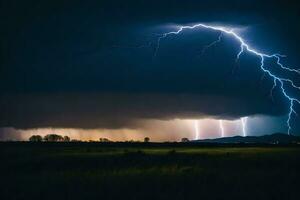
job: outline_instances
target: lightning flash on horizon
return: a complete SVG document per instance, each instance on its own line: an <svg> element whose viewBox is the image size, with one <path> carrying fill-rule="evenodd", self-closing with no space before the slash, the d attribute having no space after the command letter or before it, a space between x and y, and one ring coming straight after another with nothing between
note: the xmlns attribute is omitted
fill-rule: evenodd
<svg viewBox="0 0 300 200"><path fill-rule="evenodd" d="M295 73L300 74L300 70L291 68L285 66L281 63L281 59L285 55L275 54L269 54L263 53L258 50L251 48L249 44L246 43L245 39L236 32L235 32L233 28L229 28L220 26L216 26L199 23L191 26L178 26L178 30L164 33L158 38L156 47L155 48L154 56L156 56L160 46L160 42L164 39L171 35L177 35L186 30L190 30L199 28L203 28L211 30L220 32L219 39L204 48L204 52L208 48L214 45L218 42L220 42L223 34L226 34L232 37L238 41L240 45L240 49L236 57L237 62L241 55L245 52L247 52L257 56L260 60L260 69L265 73L271 78L273 79L273 86L271 90L271 96L273 90L278 87L283 95L289 103L289 109L287 121L288 133L289 135L292 128L290 124L292 116L297 114L295 110L295 104L300 104L300 99L297 98L288 93L286 88L289 86L294 89L300 90L300 86L298 86L290 79L281 77L275 74L271 71L265 67L265 59L274 59L277 66L286 71ZM246 125L247 118L242 118L241 120L244 128ZM245 134L245 131L242 133Z"/></svg>
<svg viewBox="0 0 300 200"><path fill-rule="evenodd" d="M200 139L199 127L198 120L195 120L194 123L195 134L195 138L196 140Z"/></svg>
<svg viewBox="0 0 300 200"><path fill-rule="evenodd" d="M223 120L220 119L219 122L220 129L221 133L221 137L224 137L225 135L225 131L224 127Z"/></svg>
<svg viewBox="0 0 300 200"><path fill-rule="evenodd" d="M246 137L247 135L246 129L247 127L246 128L247 124L247 119L249 118L245 117L242 117L241 120L242 128L243 136Z"/></svg>
<svg viewBox="0 0 300 200"><path fill-rule="evenodd" d="M221 137L224 137L225 135L225 131L223 123L223 120L219 120L219 124L221 133Z"/></svg>

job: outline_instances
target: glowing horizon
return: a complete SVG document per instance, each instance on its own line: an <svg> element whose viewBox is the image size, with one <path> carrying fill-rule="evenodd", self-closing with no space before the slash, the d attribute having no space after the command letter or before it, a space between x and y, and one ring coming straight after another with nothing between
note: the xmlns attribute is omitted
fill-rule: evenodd
<svg viewBox="0 0 300 200"><path fill-rule="evenodd" d="M16 137L7 139L23 140L28 140L29 137L33 135L39 135L44 136L48 134L68 135L72 139L76 139L85 141L94 140L98 141L101 138L107 138L113 141L128 141L132 140L141 141L146 137L150 137L150 141L156 142L171 141L180 141L182 137L188 138L191 140L206 139L210 139L224 137L228 137L240 135L244 136L249 134L245 125L246 120L249 122L249 118L236 119L232 120L225 120L206 118L201 119L177 119L165 121L161 120L154 120L144 123L141 127L134 129L125 128L115 129L86 129L64 128L43 128L23 130L8 128L9 133ZM251 118L250 122L254 120ZM224 134L226 129L226 135Z"/></svg>

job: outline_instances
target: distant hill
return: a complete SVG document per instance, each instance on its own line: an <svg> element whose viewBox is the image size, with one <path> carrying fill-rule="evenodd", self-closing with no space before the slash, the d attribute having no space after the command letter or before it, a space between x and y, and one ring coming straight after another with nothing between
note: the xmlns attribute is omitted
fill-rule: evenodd
<svg viewBox="0 0 300 200"><path fill-rule="evenodd" d="M196 140L192 142L211 143L264 143L281 144L296 143L300 143L300 138L299 136L289 135L281 133L276 133L271 135L257 136L248 136L244 137L240 136L227 137L211 139L197 140Z"/></svg>

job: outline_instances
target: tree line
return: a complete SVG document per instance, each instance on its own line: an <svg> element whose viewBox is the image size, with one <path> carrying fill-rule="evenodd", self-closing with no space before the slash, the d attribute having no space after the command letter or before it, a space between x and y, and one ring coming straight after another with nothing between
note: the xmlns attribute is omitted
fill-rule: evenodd
<svg viewBox="0 0 300 200"><path fill-rule="evenodd" d="M29 139L30 142L71 142L81 142L81 140L74 140L76 139L71 140L70 137L66 136L63 136L55 134L48 134L43 137L40 135L32 135ZM97 142L114 142L106 138L99 138L99 141ZM146 143L150 142L150 138L145 136L144 141ZM88 142L95 142L97 141L91 140ZM132 140L127 142L138 142Z"/></svg>
<svg viewBox="0 0 300 200"><path fill-rule="evenodd" d="M72 140L67 136L63 136L55 134L48 134L43 137L39 135L32 135L29 139L30 142L83 142L80 140L72 139ZM98 142L113 142L107 138L99 138ZM145 136L144 141L146 143L150 142L150 138ZM182 137L181 142L189 142L189 139L187 138L183 138ZM139 142L141 141L128 140L130 141L125 141L128 142ZM93 140L89 140L89 142L96 142L98 141Z"/></svg>
<svg viewBox="0 0 300 200"><path fill-rule="evenodd" d="M50 142L69 142L71 141L70 137L66 136L63 136L55 134L48 134L43 137L39 135L32 135L29 139L29 141L34 142L43 142L41 141Z"/></svg>

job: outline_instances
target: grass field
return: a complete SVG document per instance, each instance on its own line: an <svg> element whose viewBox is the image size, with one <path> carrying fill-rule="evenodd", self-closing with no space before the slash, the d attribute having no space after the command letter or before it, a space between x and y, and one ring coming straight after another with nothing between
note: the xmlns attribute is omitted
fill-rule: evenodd
<svg viewBox="0 0 300 200"><path fill-rule="evenodd" d="M1 175L0 192L0 199L196 199L300 199L300 148L296 146L259 146L255 147L247 146L213 146L182 144L137 144L123 143L112 144L90 143L0 143Z"/></svg>

